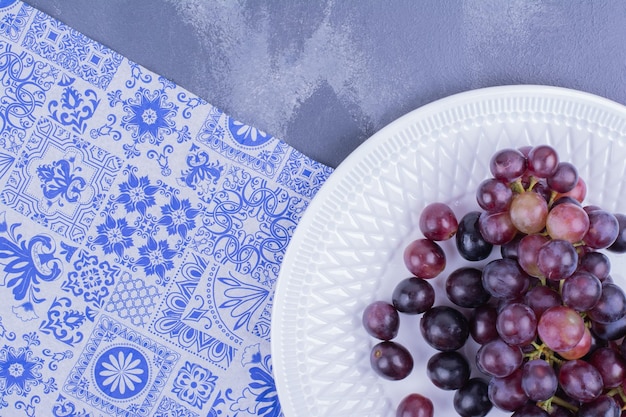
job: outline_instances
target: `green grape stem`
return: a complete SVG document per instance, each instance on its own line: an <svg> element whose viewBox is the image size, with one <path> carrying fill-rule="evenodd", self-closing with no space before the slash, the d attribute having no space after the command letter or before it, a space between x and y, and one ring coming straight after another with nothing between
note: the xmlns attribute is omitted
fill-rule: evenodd
<svg viewBox="0 0 626 417"><path fill-rule="evenodd" d="M537 403L538 406L542 408L549 413L553 412L552 411L552 404L554 404L566 408L571 411L575 413L578 411L578 408L557 396L555 395L547 400Z"/></svg>

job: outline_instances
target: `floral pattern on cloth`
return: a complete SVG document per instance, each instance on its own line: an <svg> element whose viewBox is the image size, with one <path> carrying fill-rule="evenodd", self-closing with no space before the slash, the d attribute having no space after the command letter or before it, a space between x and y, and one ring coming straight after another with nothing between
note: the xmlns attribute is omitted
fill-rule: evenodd
<svg viewBox="0 0 626 417"><path fill-rule="evenodd" d="M0 4L0 297L0 415L88 417L199 416L241 417L248 416L278 417L282 414L273 377L270 344L270 315L279 268L294 230L313 197L332 171L269 134L232 118L205 101L19 0L2 0Z"/></svg>

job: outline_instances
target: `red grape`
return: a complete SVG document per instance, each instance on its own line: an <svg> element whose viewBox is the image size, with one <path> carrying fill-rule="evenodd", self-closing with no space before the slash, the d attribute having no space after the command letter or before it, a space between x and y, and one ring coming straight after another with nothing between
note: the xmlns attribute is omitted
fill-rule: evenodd
<svg viewBox="0 0 626 417"><path fill-rule="evenodd" d="M585 328L585 324L579 313L569 307L561 306L556 306L550 308L543 313L539 319L537 329L540 338L549 348L555 351L566 351L574 348L584 335Z"/></svg>
<svg viewBox="0 0 626 417"><path fill-rule="evenodd" d="M434 413L434 409L432 401L420 394L413 393L402 399L396 410L396 417L433 417Z"/></svg>
<svg viewBox="0 0 626 417"><path fill-rule="evenodd" d="M427 239L417 239L409 244L404 251L404 261L406 266L411 273L418 277L426 279L434 278L445 269L446 259L444 251L438 244L431 240Z"/></svg>
<svg viewBox="0 0 626 417"><path fill-rule="evenodd" d="M377 301L368 305L364 310L362 317L363 326L370 335L381 340L390 340L396 337L399 329L399 318L398 311L389 303L382 301Z"/></svg>
<svg viewBox="0 0 626 417"><path fill-rule="evenodd" d="M422 210L419 221L419 227L421 231L427 239L438 241L441 241L449 239L457 232L458 222L454 213L448 205L441 203L431 203Z"/></svg>

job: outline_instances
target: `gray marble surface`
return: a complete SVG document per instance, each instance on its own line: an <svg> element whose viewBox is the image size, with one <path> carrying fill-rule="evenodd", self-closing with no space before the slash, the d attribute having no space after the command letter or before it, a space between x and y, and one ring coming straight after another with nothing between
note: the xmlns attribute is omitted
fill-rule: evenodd
<svg viewBox="0 0 626 417"><path fill-rule="evenodd" d="M369 136L398 117L418 107L451 94L481 87L509 84L544 84L580 89L626 104L626 3L617 1L461 0L382 1L378 0L312 1L281 0L265 2L250 0L29 0L25 1L151 70L165 76L238 119L273 134L312 157L334 167Z"/></svg>

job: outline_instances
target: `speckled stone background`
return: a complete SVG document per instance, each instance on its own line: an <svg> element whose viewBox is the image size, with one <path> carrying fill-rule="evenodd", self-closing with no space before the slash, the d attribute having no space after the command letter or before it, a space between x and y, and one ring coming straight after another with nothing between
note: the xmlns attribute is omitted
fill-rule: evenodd
<svg viewBox="0 0 626 417"><path fill-rule="evenodd" d="M29 0L25 1L142 65L174 81L238 119L281 138L304 153L334 167L369 136L398 117L422 105L457 92L488 86L520 83L553 85L579 89L626 104L626 3L621 1L563 0L403 0L391 1L369 0L281 0L264 2L247 0Z"/></svg>

